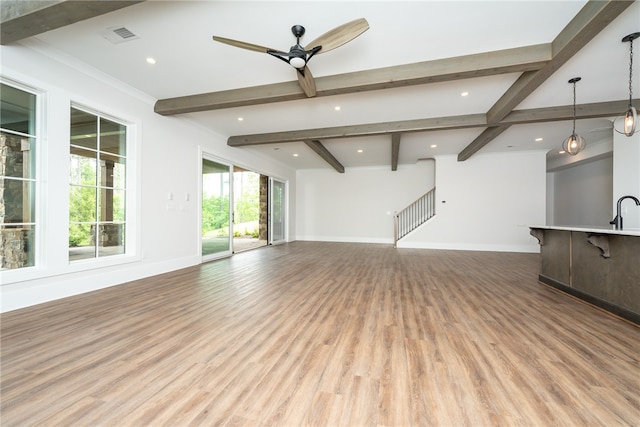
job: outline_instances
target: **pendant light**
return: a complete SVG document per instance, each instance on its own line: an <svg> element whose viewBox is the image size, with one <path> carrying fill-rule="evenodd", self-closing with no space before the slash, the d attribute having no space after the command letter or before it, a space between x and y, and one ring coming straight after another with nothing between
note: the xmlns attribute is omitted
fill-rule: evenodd
<svg viewBox="0 0 640 427"><path fill-rule="evenodd" d="M576 114L576 83L581 80L581 77L574 77L567 82L573 84L573 130L571 135L566 139L564 141L562 146L564 151L570 155L576 155L586 147L586 140L575 132Z"/></svg>
<svg viewBox="0 0 640 427"><path fill-rule="evenodd" d="M635 133L637 122L637 112L632 103L632 82L633 60L633 40L640 37L640 32L636 32L628 35L622 38L621 42L629 42L630 50L629 59L629 105L624 117L623 128L623 132L616 130L619 133L623 133L627 136L631 136Z"/></svg>

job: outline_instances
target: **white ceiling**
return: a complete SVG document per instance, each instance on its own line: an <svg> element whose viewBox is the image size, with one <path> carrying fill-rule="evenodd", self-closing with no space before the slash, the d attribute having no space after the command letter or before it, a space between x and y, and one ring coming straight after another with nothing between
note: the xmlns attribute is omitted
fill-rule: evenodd
<svg viewBox="0 0 640 427"><path fill-rule="evenodd" d="M46 45L104 72L154 98L159 99L296 80L295 72L289 65L265 54L213 42L212 34L286 51L295 43L290 27L299 23L307 28L302 44L343 23L363 17L369 21L370 29L347 44L310 60L309 69L317 77L551 42L587 2L583 1L294 1L148 1L34 36ZM226 136L480 113L485 113L516 80L518 73L344 95L304 99L280 103L185 114L180 115ZM629 44L620 42L623 36L640 30L640 5L637 1L600 33L516 108L523 109L572 104L572 86L566 82L575 75L583 77L577 86L577 103L585 103L628 99ZM513 150L552 150L554 154L571 131L571 121L512 126L482 149L479 153ZM406 164L438 154L457 154L482 132L483 128L403 134L398 163ZM390 136L325 140L321 142L345 167L391 165ZM327 168L331 167L302 142L238 148L257 151L296 168ZM610 121L603 119L578 120L577 129L592 145L610 138ZM103 30L124 26L140 38L115 45L100 35ZM640 69L634 65L634 93L639 94ZM146 57L156 58L156 65L147 64Z"/></svg>

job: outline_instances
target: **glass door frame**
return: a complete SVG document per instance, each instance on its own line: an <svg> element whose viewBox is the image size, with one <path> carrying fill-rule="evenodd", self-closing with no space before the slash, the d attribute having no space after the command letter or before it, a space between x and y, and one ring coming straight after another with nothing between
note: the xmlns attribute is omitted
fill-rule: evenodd
<svg viewBox="0 0 640 427"><path fill-rule="evenodd" d="M198 253L201 258L201 262L206 262L231 256L233 253L233 179L234 167L232 163L203 151L200 152L198 181L199 183L198 187L199 193L198 197L199 201L198 220L199 227L198 228L199 233L198 244ZM202 253L202 232L203 210L203 193L204 189L203 176L203 161L206 160L220 164L229 168L229 180L228 187L229 197L228 212L229 216L228 237L229 242L228 250L204 255Z"/></svg>
<svg viewBox="0 0 640 427"><path fill-rule="evenodd" d="M268 191L269 195L268 200L268 241L269 245L273 245L286 243L287 239L287 221L288 217L287 212L287 199L288 201L287 193L288 187L286 182L270 176L269 179L269 187ZM280 209L282 218L281 223L282 229L281 238L276 239L274 231L274 207L275 209L274 197L275 193L274 188L274 183L282 184L282 197Z"/></svg>

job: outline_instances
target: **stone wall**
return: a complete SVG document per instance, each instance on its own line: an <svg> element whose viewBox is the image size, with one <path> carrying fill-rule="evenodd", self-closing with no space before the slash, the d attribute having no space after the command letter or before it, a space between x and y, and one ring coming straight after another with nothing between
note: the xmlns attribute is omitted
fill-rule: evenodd
<svg viewBox="0 0 640 427"><path fill-rule="evenodd" d="M259 240L268 240L268 184L269 180L268 176L260 175L260 195L259 228Z"/></svg>
<svg viewBox="0 0 640 427"><path fill-rule="evenodd" d="M3 228L0 233L0 269L16 269L33 265L33 255L30 251L30 242L32 242L34 234L32 229L20 228Z"/></svg>
<svg viewBox="0 0 640 427"><path fill-rule="evenodd" d="M0 222L3 226L0 232L0 269L15 269L33 265L33 254L29 253L31 248L29 243L33 241L33 229L24 227L6 228L10 223L30 222L31 218L24 218L23 201L25 195L22 181L0 178ZM23 177L25 156L23 148L28 151L28 147L23 147L22 137L3 133L0 137L0 176L15 177Z"/></svg>
<svg viewBox="0 0 640 427"><path fill-rule="evenodd" d="M2 178L0 181L0 223L20 222L24 222L22 218L23 212L23 187L19 181ZM14 135L6 134L1 134L0 139L0 176L23 178L24 156L22 150L22 138Z"/></svg>
<svg viewBox="0 0 640 427"><path fill-rule="evenodd" d="M100 224L99 227L99 239L98 246L102 247L117 246L122 246L124 239L124 224ZM95 230L95 225L91 225L91 246L96 246L95 237L96 235Z"/></svg>

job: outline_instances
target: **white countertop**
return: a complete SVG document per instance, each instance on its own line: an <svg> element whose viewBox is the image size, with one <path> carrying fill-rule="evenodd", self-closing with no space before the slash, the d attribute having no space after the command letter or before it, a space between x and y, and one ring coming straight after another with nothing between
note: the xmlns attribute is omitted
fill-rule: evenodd
<svg viewBox="0 0 640 427"><path fill-rule="evenodd" d="M536 225L532 225L528 228L569 231L573 231L591 233L596 233L618 235L640 236L640 229L636 228L632 228L620 230L616 230L613 225L607 227L603 226L587 227L556 226Z"/></svg>

